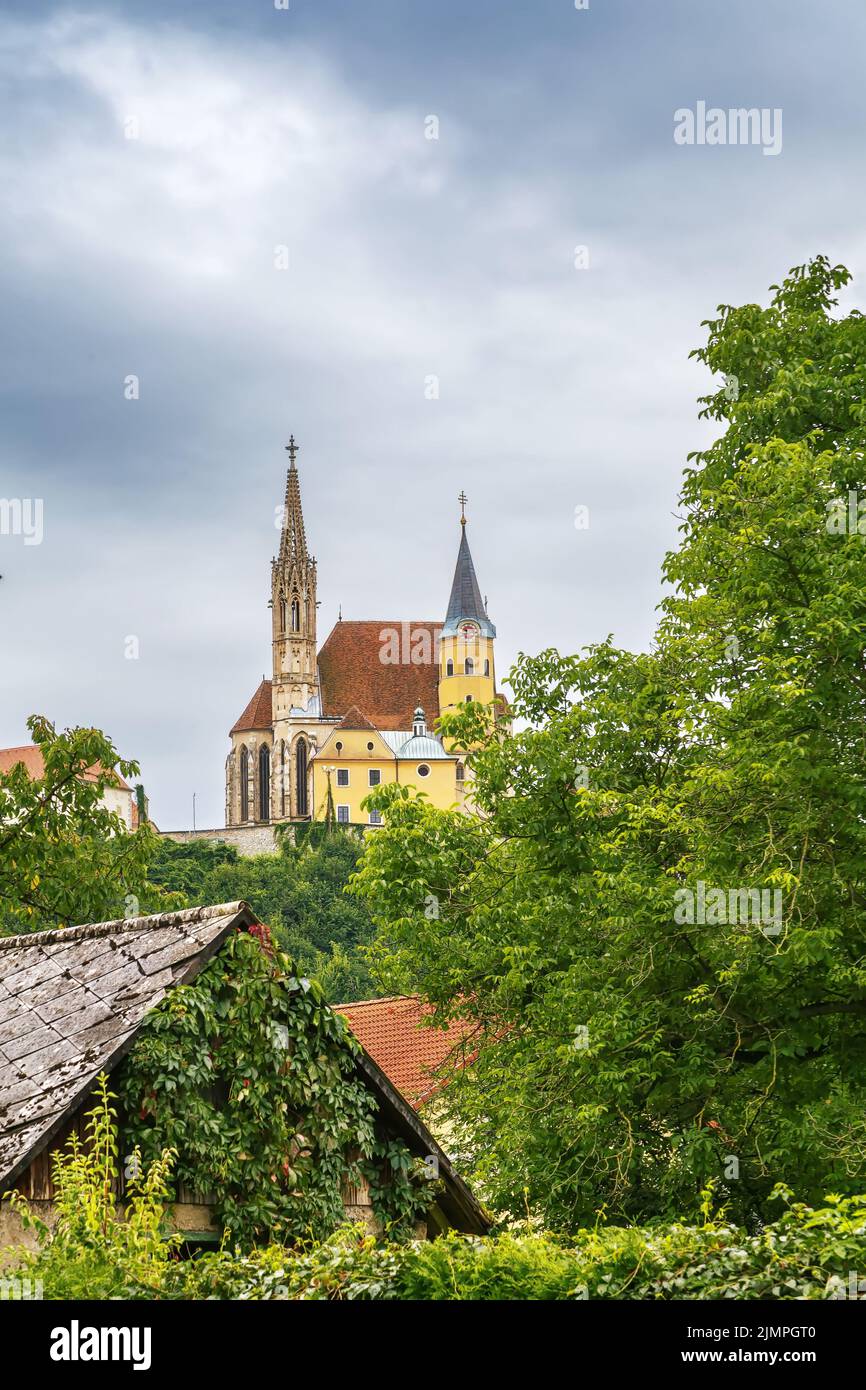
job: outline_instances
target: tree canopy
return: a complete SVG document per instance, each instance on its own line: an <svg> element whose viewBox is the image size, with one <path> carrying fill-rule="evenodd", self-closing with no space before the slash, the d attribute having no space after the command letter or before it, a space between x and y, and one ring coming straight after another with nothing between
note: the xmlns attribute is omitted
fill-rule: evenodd
<svg viewBox="0 0 866 1390"><path fill-rule="evenodd" d="M695 1211L706 1180L716 1178L732 1213L750 1223L767 1217L769 1193L781 1181L807 1200L862 1188L866 1164L866 761L864 757L866 554L857 509L866 481L866 319L837 312L836 293L851 277L820 256L773 287L769 305L720 306L697 357L723 380L700 404L724 428L710 448L689 458L682 491L681 543L663 564L668 587L652 651L632 655L607 642L576 656L521 655L510 679L517 732L510 733L474 704L443 721L443 731L475 746L469 761L480 819L436 809L400 787L376 792L387 825L371 842L356 883L382 929L375 951L387 988L422 993L445 1016L472 1020L481 1055L445 1092L490 1200L517 1213L533 1208L554 1228L573 1228L599 1211L636 1221Z"/></svg>
<svg viewBox="0 0 866 1390"><path fill-rule="evenodd" d="M158 891L147 884L146 867L155 837L147 825L132 834L119 815L101 802L106 789L116 784L116 775L127 779L138 775L138 764L122 760L110 740L97 729L75 728L58 733L47 719L33 715L27 725L44 761L42 775L34 779L21 761L0 777L0 930L7 933L51 928L134 915L166 905Z"/></svg>
<svg viewBox="0 0 866 1390"><path fill-rule="evenodd" d="M318 980L330 1002L343 1002L372 997L379 993L362 952L374 933L369 911L364 904L344 891L363 851L362 842L353 835L334 828L333 832L300 836L297 846L284 834L279 853L241 859L233 847L200 840L181 843L161 839L149 869L151 881L183 895L184 906L244 899L272 930L282 949L292 955L304 972Z"/></svg>

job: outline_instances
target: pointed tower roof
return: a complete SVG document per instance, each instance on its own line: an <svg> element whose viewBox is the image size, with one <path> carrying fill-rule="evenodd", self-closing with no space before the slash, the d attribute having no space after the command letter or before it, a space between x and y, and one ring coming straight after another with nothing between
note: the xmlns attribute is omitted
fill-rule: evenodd
<svg viewBox="0 0 866 1390"><path fill-rule="evenodd" d="M454 635L460 621L469 619L477 622L484 636L495 637L496 629L488 618L480 590L467 538L465 516L461 516L461 538L444 628L443 635Z"/></svg>
<svg viewBox="0 0 866 1390"><path fill-rule="evenodd" d="M292 435L286 448L289 454L290 462L287 474L285 500L280 548L280 561L297 561L302 568L310 561L307 549L296 458L298 448Z"/></svg>

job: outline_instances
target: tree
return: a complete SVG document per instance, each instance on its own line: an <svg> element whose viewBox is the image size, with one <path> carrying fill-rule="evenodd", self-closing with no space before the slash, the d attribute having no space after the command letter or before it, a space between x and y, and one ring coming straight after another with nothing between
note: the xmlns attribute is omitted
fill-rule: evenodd
<svg viewBox="0 0 866 1390"><path fill-rule="evenodd" d="M183 894L185 906L245 899L260 918L270 925L279 944L298 961L300 969L320 982L329 1001L343 1002L375 996L379 992L360 949L371 941L373 927L366 905L344 891L362 852L362 843L352 835L336 829L331 834L309 834L296 846L283 835L280 853L240 859L233 847L196 840L182 844L161 840L149 872L153 882Z"/></svg>
<svg viewBox="0 0 866 1390"><path fill-rule="evenodd" d="M97 729L75 728L58 733L47 719L33 715L27 725L44 761L42 776L33 780L21 762L0 778L0 930L6 933L52 928L134 915L168 904L147 882L146 867L155 837L147 825L131 834L119 815L102 804L103 793L116 782L115 774L133 778L140 771L134 762L121 760L110 740Z"/></svg>
<svg viewBox="0 0 866 1390"><path fill-rule="evenodd" d="M529 726L510 736L473 706L442 722L444 731L478 747L470 759L480 820L434 809L399 788L378 793L387 824L372 842L356 882L382 929L376 951L387 987L423 993L444 1016L473 1020L480 1057L446 1092L491 1200L517 1213L529 1202L555 1228L591 1221L600 1207L623 1219L695 1212L704 1183L715 1176L734 1215L750 1223L766 1217L773 1184L784 1182L808 1200L861 1188L866 1171L866 660L866 552L857 507L866 483L866 321L857 311L838 317L834 295L849 275L820 256L776 286L768 308L722 306L697 357L725 380L701 405L725 430L707 452L693 456L683 484L682 544L664 563L668 592L652 652L633 655L603 643L580 657L522 656L511 676L514 718Z"/></svg>

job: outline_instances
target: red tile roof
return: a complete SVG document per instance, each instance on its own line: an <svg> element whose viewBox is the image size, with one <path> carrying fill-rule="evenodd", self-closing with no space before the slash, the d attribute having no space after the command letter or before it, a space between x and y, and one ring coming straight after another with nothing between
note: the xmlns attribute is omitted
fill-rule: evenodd
<svg viewBox="0 0 866 1390"><path fill-rule="evenodd" d="M472 1058L462 1056L463 1046L468 1036L468 1027L452 1021L446 1029L425 1026L423 1021L433 1016L433 1009L414 996L398 996L335 1006L335 1010L345 1017L358 1040L403 1096L417 1108L448 1083L435 1071L453 1057L459 1057L461 1066Z"/></svg>
<svg viewBox="0 0 866 1390"><path fill-rule="evenodd" d="M319 652L318 660L324 716L341 717L354 705L379 729L407 729L412 727L413 712L418 704L424 708L428 726L432 727L439 715L437 655L434 636L441 630L441 623L421 621L342 621L336 624ZM382 661L386 633L398 633L401 650L399 662ZM423 645L431 660L424 662L412 661L413 647L417 656Z"/></svg>
<svg viewBox="0 0 866 1390"><path fill-rule="evenodd" d="M375 727L370 720L363 715L356 705L353 705L347 712L337 727L349 730L368 730L375 731Z"/></svg>
<svg viewBox="0 0 866 1390"><path fill-rule="evenodd" d="M41 747L37 745L26 745L0 750L0 774L10 772L17 764L22 763L30 777L36 781L44 776L44 759ZM109 775L110 784L120 790L131 791L129 786L119 773L112 771ZM81 774L82 780L95 781L101 770L98 765L92 765Z"/></svg>
<svg viewBox="0 0 866 1390"><path fill-rule="evenodd" d="M270 730L273 726L272 705L272 680L263 679L247 706L230 731L230 734L243 732L262 731Z"/></svg>

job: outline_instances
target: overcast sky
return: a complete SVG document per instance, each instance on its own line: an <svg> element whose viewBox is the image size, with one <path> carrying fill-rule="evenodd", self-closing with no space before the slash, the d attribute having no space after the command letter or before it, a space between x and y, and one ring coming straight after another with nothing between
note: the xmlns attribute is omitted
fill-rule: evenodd
<svg viewBox="0 0 866 1390"><path fill-rule="evenodd" d="M866 11L852 0L594 1L579 11L572 0L289 0L153 0L88 7L5 0L0 9L0 223L2 227L0 497L43 500L42 544L0 534L0 747L27 742L26 715L105 728L126 756L138 759L158 825L188 827L196 791L198 826L221 826L227 732L270 665L269 572L290 432L296 436L308 538L319 563L320 642L336 618L444 618L459 535L457 493L467 490L470 543L498 637L500 674L520 650L576 650L611 633L622 646L645 647L652 637L662 555L676 541L676 496L687 453L710 438L695 405L708 380L688 355L718 303L759 299L792 266L821 250L856 274L851 303L866 303L866 197L863 173ZM675 144L674 111L698 105L782 109L783 149ZM575 529L575 507L589 507L589 530ZM139 399L125 399L127 377L139 378Z"/></svg>

